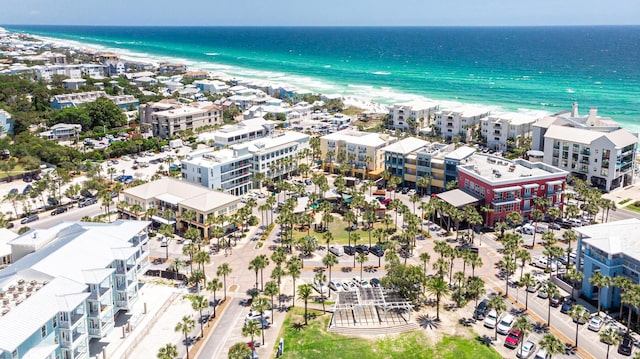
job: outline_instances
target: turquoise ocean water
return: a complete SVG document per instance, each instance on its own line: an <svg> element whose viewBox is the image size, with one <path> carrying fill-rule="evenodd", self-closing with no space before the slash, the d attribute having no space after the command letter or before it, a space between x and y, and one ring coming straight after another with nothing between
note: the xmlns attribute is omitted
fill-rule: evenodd
<svg viewBox="0 0 640 359"><path fill-rule="evenodd" d="M100 27L74 26L5 26L9 30L25 32L119 52L130 57L180 61L204 70L224 72L228 75L287 83L316 92L352 95L387 104L424 97L439 100L481 104L499 107L506 110L531 109L552 112L570 109L572 102L577 101L584 114L589 106L598 106L600 114L612 117L629 129L640 130L640 26L604 27L438 27L402 28L302 27Z"/></svg>

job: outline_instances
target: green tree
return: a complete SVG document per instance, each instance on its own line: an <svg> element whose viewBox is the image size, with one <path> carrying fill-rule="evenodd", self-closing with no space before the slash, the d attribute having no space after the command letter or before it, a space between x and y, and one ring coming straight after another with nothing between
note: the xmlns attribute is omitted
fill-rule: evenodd
<svg viewBox="0 0 640 359"><path fill-rule="evenodd" d="M355 256L356 261L360 264L360 277L363 278L363 264L367 262L368 260L368 255L364 253L359 253Z"/></svg>
<svg viewBox="0 0 640 359"><path fill-rule="evenodd" d="M250 270L254 270L255 272L256 279L255 288L258 289L258 273L260 270L261 276L261 286L262 290L264 289L264 285L262 273L264 269L268 266L269 262L269 260L267 256L263 254L257 256L250 262L249 267Z"/></svg>
<svg viewBox="0 0 640 359"><path fill-rule="evenodd" d="M603 288L608 287L611 285L611 277L602 275L603 274L599 271L595 271L597 272L594 272L589 280L591 284L597 287L598 287L598 314L600 314L601 308L601 292Z"/></svg>
<svg viewBox="0 0 640 359"><path fill-rule="evenodd" d="M564 353L565 351L565 346L563 342L552 334L545 334L543 338L540 340L539 345L542 348L546 349L548 354L550 358L554 355Z"/></svg>
<svg viewBox="0 0 640 359"><path fill-rule="evenodd" d="M506 310L507 308L505 301L503 297L499 295L495 295L490 297L488 305L487 304L488 308L495 310L497 314L498 319L499 318L502 312ZM496 341L497 339L497 326L496 324L495 331L495 335L494 337Z"/></svg>
<svg viewBox="0 0 640 359"><path fill-rule="evenodd" d="M558 297L560 294L559 290L556 284L550 281L546 281L540 290L541 291L547 295L548 301L548 309L547 326L550 326L550 317L551 305L551 301L554 297Z"/></svg>
<svg viewBox="0 0 640 359"><path fill-rule="evenodd" d="M199 318L201 332L200 337L203 338L204 334L203 327L204 323L203 319L203 315L202 311L207 308L208 308L209 304L208 300L203 296L201 295L195 295L197 296L192 296L189 298L191 302L192 306L194 310L199 312L200 317Z"/></svg>
<svg viewBox="0 0 640 359"><path fill-rule="evenodd" d="M175 332L181 332L184 336L185 344L187 355L187 359L189 359L189 335L191 331L195 328L195 322L190 316L186 315L182 317L181 321L177 323L174 329Z"/></svg>
<svg viewBox="0 0 640 359"><path fill-rule="evenodd" d="M296 287L295 283L298 278L300 277L301 271L300 261L299 258L293 257L288 261L287 266L287 271L289 276L291 276L293 283L293 299L292 306L295 307L295 297Z"/></svg>
<svg viewBox="0 0 640 359"><path fill-rule="evenodd" d="M440 302L442 298L447 296L450 292L449 286L444 280L441 276L436 276L428 280L426 287L426 292L432 295L436 295L436 321L440 320L439 316Z"/></svg>
<svg viewBox="0 0 640 359"><path fill-rule="evenodd" d="M304 311L305 325L309 324L308 323L308 301L312 294L312 289L311 285L307 284L303 284L298 287L298 298L304 301L305 308Z"/></svg>
<svg viewBox="0 0 640 359"><path fill-rule="evenodd" d="M607 346L607 354L606 358L609 359L609 354L610 346L617 346L621 339L617 329L613 327L608 327L599 332L599 337L601 342L605 343Z"/></svg>
<svg viewBox="0 0 640 359"><path fill-rule="evenodd" d="M162 347L158 350L157 357L159 359L174 359L178 354L176 346L173 344L167 344L163 347Z"/></svg>
<svg viewBox="0 0 640 359"><path fill-rule="evenodd" d="M323 257L322 262L328 269L329 273L329 281L333 280L332 279L332 267L339 263L337 257L330 253L328 254L327 254ZM329 285L329 296L331 296L331 288Z"/></svg>
<svg viewBox="0 0 640 359"><path fill-rule="evenodd" d="M242 335L245 336L249 336L253 345L255 336L259 332L261 324L256 321L252 320L248 320L250 321L245 321L245 322L242 328Z"/></svg>
<svg viewBox="0 0 640 359"><path fill-rule="evenodd" d="M578 349L578 340L579 334L578 330L581 323L584 323L589 320L590 314L588 310L582 305L576 304L571 309L568 314L573 320L576 324L575 339L575 345Z"/></svg>
<svg viewBox="0 0 640 359"><path fill-rule="evenodd" d="M272 307L272 303L271 303L264 297L260 297L258 298L252 302L252 306L256 311L260 313L260 322L263 323L264 321L264 312ZM265 326L261 324L260 327L261 327L262 339L263 346L265 342L264 333Z"/></svg>
<svg viewBox="0 0 640 359"><path fill-rule="evenodd" d="M216 318L216 308L218 304L217 305L216 291L222 288L222 284L219 278L215 277L216 278L212 278L208 283L207 281L206 290L212 293L213 295L213 317Z"/></svg>
<svg viewBox="0 0 640 359"><path fill-rule="evenodd" d="M229 265L228 263L222 263L217 269L216 274L223 277L224 298L225 301L227 297L227 291L226 279L228 275L232 273L232 269Z"/></svg>
<svg viewBox="0 0 640 359"><path fill-rule="evenodd" d="M513 329L520 330L522 335L522 338L526 338L529 333L533 330L533 327L531 323L527 318L526 316L519 316L515 321L513 325ZM520 352L522 352L522 348L523 346L524 340L520 340Z"/></svg>
<svg viewBox="0 0 640 359"><path fill-rule="evenodd" d="M267 282L263 291L264 295L269 296L271 299L271 311L272 323L275 318L274 317L274 296L278 294L279 294L279 288L277 282L272 280Z"/></svg>
<svg viewBox="0 0 640 359"><path fill-rule="evenodd" d="M525 311L528 310L528 299L529 291L526 289L529 287L534 287L537 283L536 279L534 277L531 273L525 273L521 278L519 282L519 285L524 288L525 288Z"/></svg>
<svg viewBox="0 0 640 359"><path fill-rule="evenodd" d="M229 348L228 357L230 359L251 359L252 354L251 350L246 343L242 342L238 342L233 345ZM242 334L245 335L249 335L247 334Z"/></svg>

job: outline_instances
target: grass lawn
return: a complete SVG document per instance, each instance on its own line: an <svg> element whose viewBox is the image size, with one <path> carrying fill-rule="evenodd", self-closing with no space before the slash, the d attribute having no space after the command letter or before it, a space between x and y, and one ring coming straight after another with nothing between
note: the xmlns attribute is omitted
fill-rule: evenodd
<svg viewBox="0 0 640 359"><path fill-rule="evenodd" d="M20 164L16 164L14 168L10 171L7 172L3 171L0 172L0 180L9 176L15 176L21 174L25 172L25 168Z"/></svg>
<svg viewBox="0 0 640 359"><path fill-rule="evenodd" d="M420 330L395 336L391 336L376 340L344 336L326 332L329 315L321 316L321 311L309 311L313 315L318 315L317 319L309 319L309 325L305 327L303 317L304 311L302 302L299 307L295 308L287 314L280 337L284 337L285 351L282 358L288 358L323 359L337 357L342 359L393 358L410 358L459 359L470 358L497 359L502 358L495 350L482 344L474 339L445 336L442 341L433 345L429 343L429 339Z"/></svg>
<svg viewBox="0 0 640 359"><path fill-rule="evenodd" d="M336 215L333 222L329 223L329 230L332 234L334 239L333 243L345 245L349 243L348 238L347 223L341 219L341 217ZM358 230L350 232L352 236L356 233L360 234L360 239L357 244L368 244L369 236L369 230L363 230L362 227L358 227ZM293 235L294 241L307 235L307 230L301 231L298 230L298 226L294 227ZM319 244L324 244L322 237L323 233L314 232L313 224L309 233L317 238ZM373 235L373 231L372 229L371 238L372 244L377 243L377 238ZM378 222L374 224L374 228L380 227L385 228L384 224ZM316 218L320 219L320 214L318 214ZM393 224L388 227L392 228Z"/></svg>
<svg viewBox="0 0 640 359"><path fill-rule="evenodd" d="M628 205L622 208L629 210L640 213L640 204L639 202L635 202L633 203Z"/></svg>

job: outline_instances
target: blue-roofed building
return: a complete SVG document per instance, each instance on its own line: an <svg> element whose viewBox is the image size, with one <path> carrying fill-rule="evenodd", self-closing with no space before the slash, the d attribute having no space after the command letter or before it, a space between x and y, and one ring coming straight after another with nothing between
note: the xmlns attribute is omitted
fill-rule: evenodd
<svg viewBox="0 0 640 359"><path fill-rule="evenodd" d="M578 235L576 258L580 258L577 269L583 273L582 289L584 296L589 299L598 300L598 288L593 285L590 280L595 272L599 272L603 275L612 278L623 276L628 278L635 284L640 284L640 241L638 241L638 233L640 233L640 220L633 218L624 220L574 228ZM620 306L621 300L620 289L614 286L600 288L601 307L605 309Z"/></svg>
<svg viewBox="0 0 640 359"><path fill-rule="evenodd" d="M10 241L13 263L0 272L0 359L49 358L89 359L89 339L100 339L113 330L116 316L119 312L131 310L138 298L139 278L149 268L149 253L147 228L151 222L139 221L118 221L108 224L98 223L64 222L43 230L32 230Z"/></svg>

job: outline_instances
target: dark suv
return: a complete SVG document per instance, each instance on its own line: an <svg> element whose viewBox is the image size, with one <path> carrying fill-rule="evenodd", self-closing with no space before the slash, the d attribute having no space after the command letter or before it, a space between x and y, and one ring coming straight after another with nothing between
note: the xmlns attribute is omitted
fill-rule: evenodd
<svg viewBox="0 0 640 359"><path fill-rule="evenodd" d="M64 206L62 207L61 207L54 209L51 213L52 216L63 213L68 211L68 207Z"/></svg>
<svg viewBox="0 0 640 359"><path fill-rule="evenodd" d="M489 301L485 299L479 303L475 310L473 315L474 319L479 320L484 320L486 312L487 312L487 308Z"/></svg>
<svg viewBox="0 0 640 359"><path fill-rule="evenodd" d="M355 248L352 246L346 245L348 246L343 246L344 253L348 255L354 255L355 253Z"/></svg>
<svg viewBox="0 0 640 359"><path fill-rule="evenodd" d="M630 336L626 335L624 336L623 336L621 341L618 347L618 353L626 356L630 356L632 353L633 340Z"/></svg>
<svg viewBox="0 0 640 359"><path fill-rule="evenodd" d="M382 257L384 254L384 250L378 246L376 245L377 246L372 246L369 248L369 252L378 257Z"/></svg>
<svg viewBox="0 0 640 359"><path fill-rule="evenodd" d="M369 249L368 246L364 245L356 245L355 248L356 252L361 253L367 254L369 253Z"/></svg>

